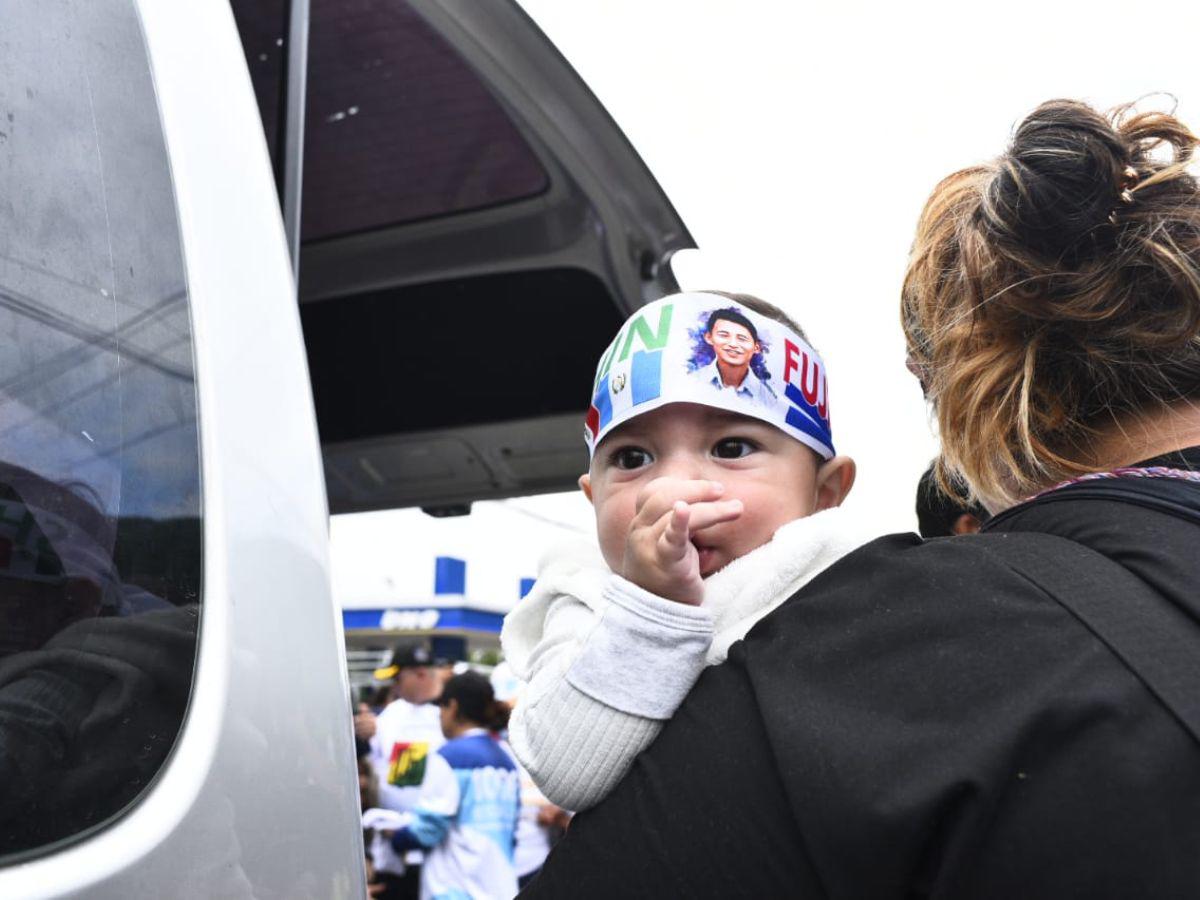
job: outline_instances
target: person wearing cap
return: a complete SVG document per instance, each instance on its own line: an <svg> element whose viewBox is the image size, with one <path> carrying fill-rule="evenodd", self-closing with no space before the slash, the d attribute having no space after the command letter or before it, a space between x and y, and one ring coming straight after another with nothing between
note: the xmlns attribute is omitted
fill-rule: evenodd
<svg viewBox="0 0 1200 900"><path fill-rule="evenodd" d="M438 706L433 702L442 691L436 659L427 643L409 642L396 646L389 665L375 671L374 676L378 681L391 681L391 701L377 716L366 710L355 716L355 736L368 741L370 761L378 780L378 802L381 807L403 813L411 811L417 801L426 773L429 756L440 748L444 742ZM422 853L416 848L397 853L387 841L377 835L370 848L378 880L386 885L383 896L387 900L416 899L419 894Z"/></svg>
<svg viewBox="0 0 1200 900"><path fill-rule="evenodd" d="M513 863L520 788L516 765L494 736L507 722L507 708L497 702L487 677L469 670L447 680L437 701L445 743L437 752L430 754L425 779L406 825L388 835L393 848L401 853L418 847L428 852L421 876L421 897L430 900L451 900L471 898L506 900L516 894L518 885Z"/></svg>
<svg viewBox="0 0 1200 900"><path fill-rule="evenodd" d="M630 319L602 359L589 424L591 467L579 483L595 510L600 548L584 541L555 548L543 561L533 590L506 618L501 637L507 661L530 686L514 713L509 736L514 753L548 799L567 810L588 809L607 794L672 715L705 666L717 664L752 625L801 586L867 538L838 508L854 482L854 461L835 454L816 371L824 371L800 328L778 309L752 296L704 292L669 296L645 307ZM772 346L773 396L788 397L787 409L762 403L758 391L715 390L692 369L696 347L694 322L705 326L705 340L716 341L721 376L760 380L749 368L750 357ZM742 350L731 356L712 333L726 330L740 327ZM635 351L637 340L654 345Z"/></svg>

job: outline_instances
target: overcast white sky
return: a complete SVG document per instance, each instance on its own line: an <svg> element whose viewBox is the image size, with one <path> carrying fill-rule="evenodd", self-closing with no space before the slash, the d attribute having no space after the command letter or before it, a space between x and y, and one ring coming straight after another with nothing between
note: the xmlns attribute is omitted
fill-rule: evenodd
<svg viewBox="0 0 1200 900"><path fill-rule="evenodd" d="M918 387L903 367L904 345L898 322L898 290L916 216L934 183L952 170L1000 153L1012 126L1041 100L1074 96L1106 107L1161 90L1176 94L1183 119L1200 128L1200 69L1196 62L1200 4L1175 2L1144 9L1127 4L1038 2L973 3L807 3L761 0L523 0L522 5L570 60L615 118L666 190L702 249L676 262L683 288L716 287L759 294L794 314L829 366L833 430L839 451L857 458L860 477L847 506L885 532L912 529L915 481L936 450ZM377 598L425 596L432 590L433 556L443 553L468 559L468 592L474 599L515 597L518 577L533 574L541 549L569 530L547 523L546 518L585 532L590 527L590 510L580 497L551 496L477 506L465 519L434 521L415 511L336 517L333 526L334 594L348 605L377 605Z"/></svg>

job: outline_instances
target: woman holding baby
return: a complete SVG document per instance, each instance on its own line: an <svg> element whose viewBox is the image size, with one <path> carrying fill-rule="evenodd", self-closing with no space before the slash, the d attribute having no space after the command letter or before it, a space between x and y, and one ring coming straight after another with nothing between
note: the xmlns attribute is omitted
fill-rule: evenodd
<svg viewBox="0 0 1200 900"><path fill-rule="evenodd" d="M704 668L691 692L604 802L579 817L526 895L536 897L1200 897L1200 406L1200 186L1187 169L1199 140L1173 115L1121 109L1106 116L1080 103L1054 100L1028 115L999 159L954 173L937 185L920 218L901 297L910 361L937 415L945 483L962 483L994 513L980 536L923 541L911 534L873 540L824 569L732 645L725 663ZM691 513L668 503L665 547Z"/></svg>

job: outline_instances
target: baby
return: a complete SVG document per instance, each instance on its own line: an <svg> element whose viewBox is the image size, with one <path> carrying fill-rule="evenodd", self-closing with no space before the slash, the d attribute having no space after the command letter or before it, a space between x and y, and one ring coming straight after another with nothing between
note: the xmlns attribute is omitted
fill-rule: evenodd
<svg viewBox="0 0 1200 900"><path fill-rule="evenodd" d="M837 509L853 485L856 465L833 451L824 366L799 327L778 309L752 296L708 292L672 295L646 306L627 321L600 361L585 430L592 463L579 485L594 507L600 546L561 547L544 558L534 589L506 619L501 640L507 660L528 685L510 723L510 746L546 796L565 809L581 810L595 804L611 790L678 707L705 665L723 662L730 645L810 579L863 541Z"/></svg>

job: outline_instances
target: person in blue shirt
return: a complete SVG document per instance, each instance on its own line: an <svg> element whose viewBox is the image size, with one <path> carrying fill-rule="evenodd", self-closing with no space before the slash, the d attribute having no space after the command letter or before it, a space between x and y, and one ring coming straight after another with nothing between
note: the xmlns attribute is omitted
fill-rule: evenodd
<svg viewBox="0 0 1200 900"><path fill-rule="evenodd" d="M429 758L421 793L407 826L393 833L390 840L397 853L419 848L428 850L421 880L421 900L505 900L517 894L517 880L512 863L520 799L519 776L514 762L488 730L504 726L505 710L496 702L489 679L473 671L449 678L437 702L441 711L441 725L448 742Z"/></svg>

